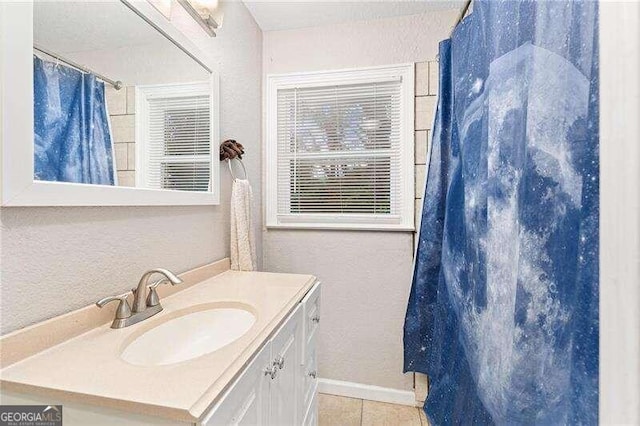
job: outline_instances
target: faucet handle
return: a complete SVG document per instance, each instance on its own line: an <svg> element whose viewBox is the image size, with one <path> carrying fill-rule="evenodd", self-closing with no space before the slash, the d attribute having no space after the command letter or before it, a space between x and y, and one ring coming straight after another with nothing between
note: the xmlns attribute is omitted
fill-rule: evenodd
<svg viewBox="0 0 640 426"><path fill-rule="evenodd" d="M115 319L122 319L127 318L131 316L131 310L127 300L129 294L128 292L117 296L111 296L103 298L96 302L96 305L100 308L104 307L107 304L114 301L118 301L120 302L116 311Z"/></svg>
<svg viewBox="0 0 640 426"><path fill-rule="evenodd" d="M147 297L146 302L147 307L152 307L159 304L159 297L157 291L157 287L161 284L166 283L170 283L173 285L183 282L178 277L176 282L171 281L168 279L163 278L147 286L149 290Z"/></svg>

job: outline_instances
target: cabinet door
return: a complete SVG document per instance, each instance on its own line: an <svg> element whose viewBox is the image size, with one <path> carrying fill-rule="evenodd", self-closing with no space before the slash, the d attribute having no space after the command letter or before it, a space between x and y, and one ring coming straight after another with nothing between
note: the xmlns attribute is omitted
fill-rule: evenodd
<svg viewBox="0 0 640 426"><path fill-rule="evenodd" d="M204 426L225 425L268 425L270 376L265 374L265 369L271 367L271 344L267 343L249 365L218 404L213 408L211 413L200 424Z"/></svg>
<svg viewBox="0 0 640 426"><path fill-rule="evenodd" d="M321 283L317 282L304 298L302 302L304 313L304 326L303 335L306 343L303 347L303 361L308 358L307 350L313 351L313 349L317 331L320 321L321 289Z"/></svg>
<svg viewBox="0 0 640 426"><path fill-rule="evenodd" d="M302 380L300 365L302 361L302 310L300 304L271 340L272 357L277 374L270 384L270 425L297 425L301 423L305 413L299 413L300 401L302 397L300 390L300 384Z"/></svg>
<svg viewBox="0 0 640 426"><path fill-rule="evenodd" d="M315 412L316 398L313 398L317 392L317 365L316 344L317 332L320 320L320 284L318 281L305 297L302 302L304 312L303 319L303 358L304 362L301 366L301 391L302 397L300 400L299 412L304 413L310 411ZM310 419L305 419L305 423Z"/></svg>

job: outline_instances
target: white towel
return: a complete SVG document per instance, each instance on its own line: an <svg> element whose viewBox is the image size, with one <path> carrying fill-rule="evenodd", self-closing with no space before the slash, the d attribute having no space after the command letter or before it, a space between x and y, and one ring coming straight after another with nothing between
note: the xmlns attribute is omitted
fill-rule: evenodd
<svg viewBox="0 0 640 426"><path fill-rule="evenodd" d="M252 271L256 269L256 263L255 242L252 223L252 191L251 186L248 180L240 179L234 179L231 198L231 236L230 240L231 266L231 270Z"/></svg>

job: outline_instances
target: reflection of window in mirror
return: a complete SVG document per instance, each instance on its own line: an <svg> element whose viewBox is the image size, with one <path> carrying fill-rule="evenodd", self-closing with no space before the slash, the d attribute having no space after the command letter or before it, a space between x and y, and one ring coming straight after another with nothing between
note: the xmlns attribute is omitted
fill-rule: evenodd
<svg viewBox="0 0 640 426"><path fill-rule="evenodd" d="M213 159L211 124L212 106L211 90L209 83L188 83L184 84L141 86L136 87L136 103L138 107L135 116L136 142L136 162L135 177L137 186L155 189L166 189L192 191L209 191L211 186L210 178Z"/></svg>
<svg viewBox="0 0 640 426"><path fill-rule="evenodd" d="M210 192L212 169L217 170L217 165L210 160L210 140L217 127L210 114L218 109L211 107L212 94L211 73L204 63L185 49L183 45L160 30L126 2L83 2L37 1L33 3L34 83L34 180L159 189L172 189L203 192ZM140 87L142 106L138 111L136 94Z"/></svg>

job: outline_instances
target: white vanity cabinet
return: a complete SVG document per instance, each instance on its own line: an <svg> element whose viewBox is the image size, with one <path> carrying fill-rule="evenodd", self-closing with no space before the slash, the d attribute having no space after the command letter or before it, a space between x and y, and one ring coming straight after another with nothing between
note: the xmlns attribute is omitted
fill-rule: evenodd
<svg viewBox="0 0 640 426"><path fill-rule="evenodd" d="M200 424L204 426L223 425L317 425L316 395L317 391L315 338L319 320L320 283L317 283L265 344L222 398L204 418Z"/></svg>
<svg viewBox="0 0 640 426"><path fill-rule="evenodd" d="M317 426L317 357L316 340L320 319L320 283L316 282L303 298L299 300L274 330L262 337L263 343L251 356L245 366L236 373L236 377L227 385L225 390L211 407L191 420L172 420L170 416L160 415L155 416L153 411L141 412L124 411L116 407L101 406L80 400L62 400L50 395L27 392L23 393L4 389L0 393L0 403L7 405L63 405L64 424L71 426L81 425L102 426L120 425L125 426L214 426L240 425L273 426ZM109 333L101 334L108 337L113 336L114 330L108 329ZM189 364L182 363L181 368ZM279 318L283 318L281 310Z"/></svg>

